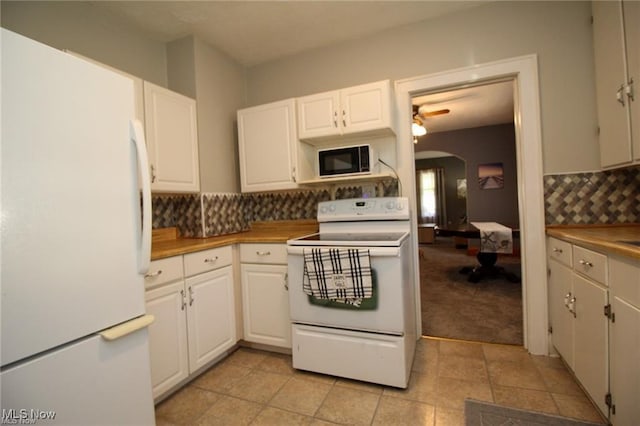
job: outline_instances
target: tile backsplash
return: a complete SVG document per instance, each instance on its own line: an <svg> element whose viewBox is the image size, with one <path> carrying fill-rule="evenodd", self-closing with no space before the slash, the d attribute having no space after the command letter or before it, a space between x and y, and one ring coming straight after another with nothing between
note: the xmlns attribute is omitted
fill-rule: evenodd
<svg viewBox="0 0 640 426"><path fill-rule="evenodd" d="M305 219L312 219L316 217L317 204L321 201L362 197L365 186L352 184L333 187L322 187L306 190L239 194L235 193L212 193L177 195L154 194L152 198L153 214L153 228L177 227L183 237L204 237L228 234L249 229L252 222ZM544 175L545 207L545 220L547 225L634 223L640 222L640 165L623 169L584 173ZM376 183L376 196L394 196L399 193L396 179L389 179Z"/></svg>
<svg viewBox="0 0 640 426"><path fill-rule="evenodd" d="M315 219L317 212L317 203L333 199L357 198L362 197L364 189L357 184L331 187L322 187L306 190L238 194L234 193L212 193L177 195L154 194L152 198L153 214L153 228L177 227L181 235L187 237L205 237L228 234L249 229L251 222L308 219ZM376 187L376 196L394 196L398 194L398 185L395 179L379 181Z"/></svg>
<svg viewBox="0 0 640 426"><path fill-rule="evenodd" d="M640 222L640 166L596 172L555 175L544 176L545 204L545 220L547 225L601 224L632 223Z"/></svg>

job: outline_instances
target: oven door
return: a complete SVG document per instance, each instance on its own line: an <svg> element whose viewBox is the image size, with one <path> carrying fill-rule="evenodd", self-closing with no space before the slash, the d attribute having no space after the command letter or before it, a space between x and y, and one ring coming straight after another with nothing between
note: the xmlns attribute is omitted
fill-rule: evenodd
<svg viewBox="0 0 640 426"><path fill-rule="evenodd" d="M347 309L310 303L309 297L303 290L303 276L304 266L303 251L305 247L288 245L288 280L291 322L299 324L304 324L399 335L403 335L415 322L415 304L413 300L413 287L410 274L411 268L409 264L408 245L405 240L400 247L369 247L371 264L375 274L375 284L377 295L377 305L375 309Z"/></svg>

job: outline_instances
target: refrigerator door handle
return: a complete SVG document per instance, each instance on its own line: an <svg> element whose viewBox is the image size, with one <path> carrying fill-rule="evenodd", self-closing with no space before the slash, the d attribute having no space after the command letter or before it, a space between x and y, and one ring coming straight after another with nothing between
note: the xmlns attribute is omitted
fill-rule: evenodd
<svg viewBox="0 0 640 426"><path fill-rule="evenodd" d="M155 319L153 315L146 314L126 322L104 330L98 334L107 341L112 341L126 336L141 329L148 327Z"/></svg>
<svg viewBox="0 0 640 426"><path fill-rule="evenodd" d="M141 178L142 204L142 232L138 260L138 272L141 274L147 274L150 263L152 215L151 196L151 186L149 174L149 164L143 128L139 120L131 120L130 127L131 138L136 147L139 171L139 175Z"/></svg>

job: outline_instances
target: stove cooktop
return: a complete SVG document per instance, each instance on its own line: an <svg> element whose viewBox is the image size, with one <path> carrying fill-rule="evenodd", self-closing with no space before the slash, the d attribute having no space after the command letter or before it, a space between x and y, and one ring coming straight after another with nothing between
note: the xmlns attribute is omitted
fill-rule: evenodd
<svg viewBox="0 0 640 426"><path fill-rule="evenodd" d="M377 232L355 233L328 233L318 233L302 237L289 241L289 245L322 246L399 246L408 235L406 232Z"/></svg>

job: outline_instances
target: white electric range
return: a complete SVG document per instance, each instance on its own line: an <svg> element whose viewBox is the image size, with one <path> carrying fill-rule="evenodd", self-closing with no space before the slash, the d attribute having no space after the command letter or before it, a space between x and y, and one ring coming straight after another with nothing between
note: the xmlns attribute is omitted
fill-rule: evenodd
<svg viewBox="0 0 640 426"><path fill-rule="evenodd" d="M410 228L408 202L404 197L385 197L381 198L337 200L318 203L319 233L288 241L288 271L290 310L292 325L292 352L294 368L403 388L407 386L412 365L416 340L415 307L412 270L409 253L409 237ZM355 308L312 299L303 289L303 276L305 268L304 253L317 248L328 249L342 249L355 248L368 251L370 265L375 278L374 300Z"/></svg>

